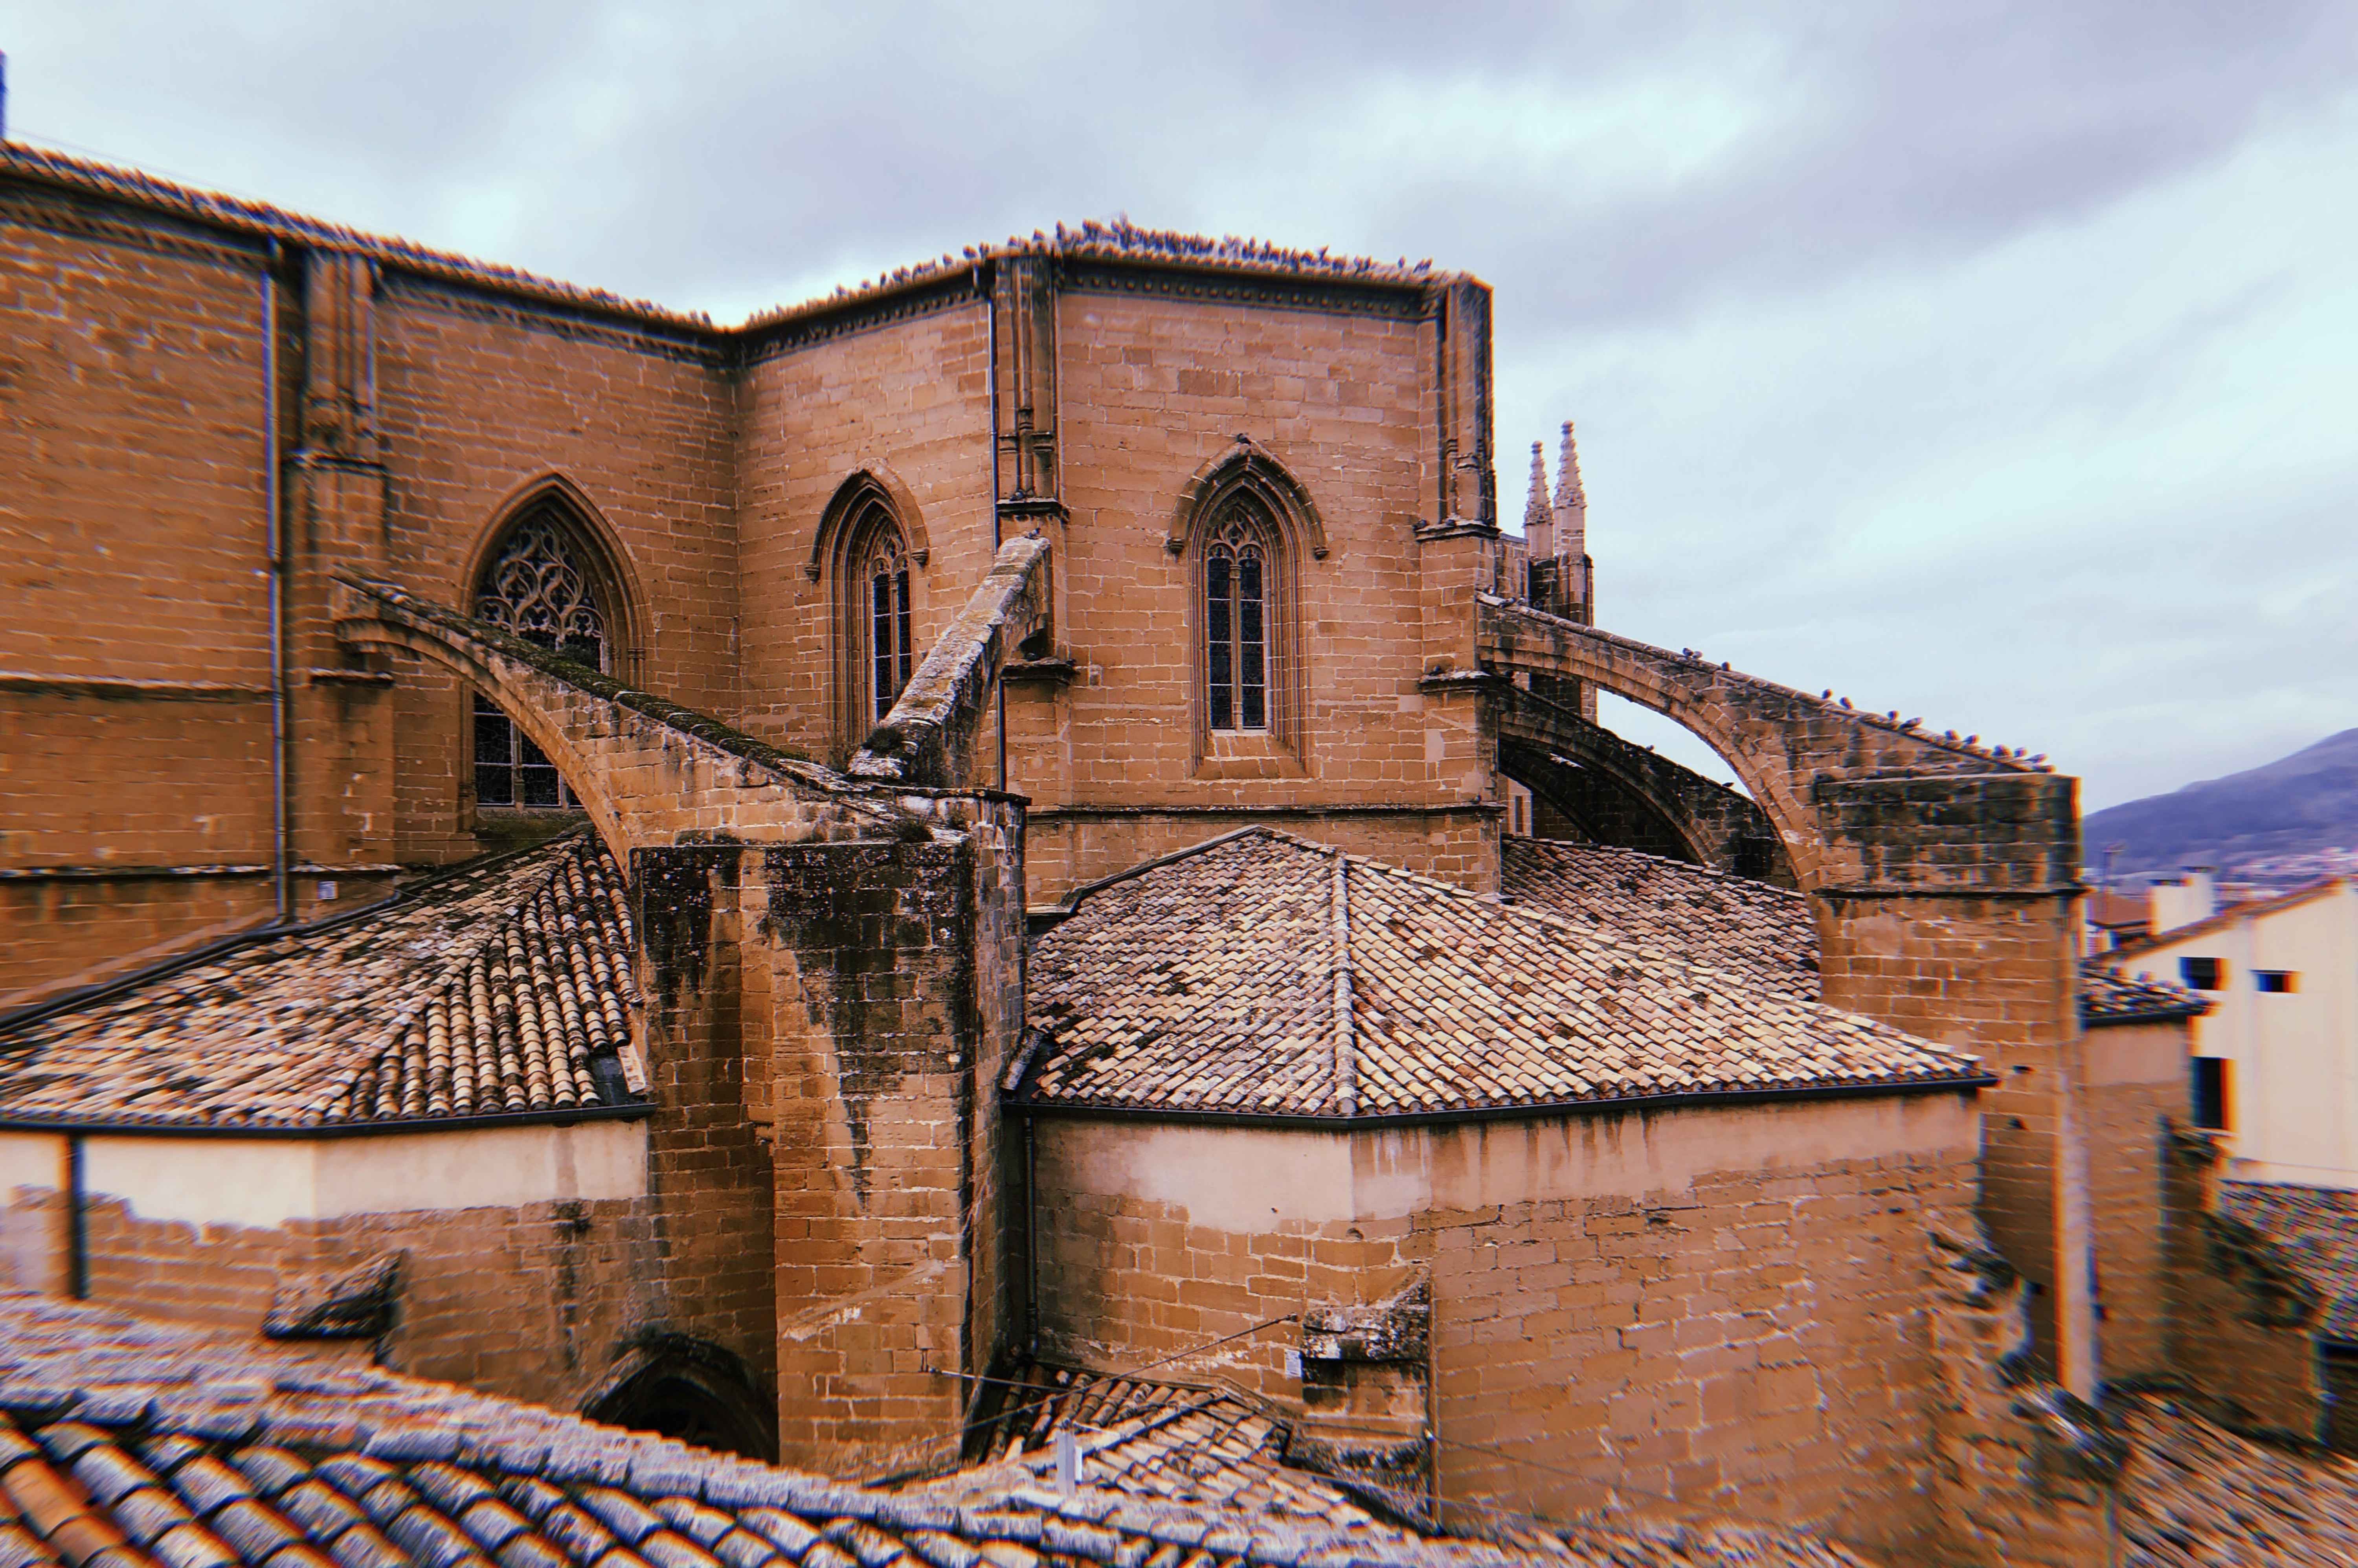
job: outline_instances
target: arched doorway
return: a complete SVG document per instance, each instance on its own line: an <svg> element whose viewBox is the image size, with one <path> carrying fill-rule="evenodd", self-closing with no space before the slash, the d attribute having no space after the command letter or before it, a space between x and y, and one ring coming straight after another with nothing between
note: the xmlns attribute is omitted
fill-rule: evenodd
<svg viewBox="0 0 2358 1568"><path fill-rule="evenodd" d="M615 1375L582 1411L591 1420L658 1434L697 1445L774 1463L777 1446L774 1402L763 1397L742 1359L719 1346L684 1335L654 1333L641 1336L625 1353Z"/></svg>

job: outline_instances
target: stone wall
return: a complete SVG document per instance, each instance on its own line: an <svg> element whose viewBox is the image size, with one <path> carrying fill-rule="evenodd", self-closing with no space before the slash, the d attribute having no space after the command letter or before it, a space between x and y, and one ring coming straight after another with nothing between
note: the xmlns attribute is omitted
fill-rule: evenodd
<svg viewBox="0 0 2358 1568"><path fill-rule="evenodd" d="M914 644L922 652L957 612L990 567L993 551L988 409L990 344L982 303L971 294L939 300L914 318L877 322L857 331L781 337L763 346L740 375L740 525L741 532L743 724L749 730L817 756L842 762L868 731L841 702L847 654L836 607L844 587L825 562L817 577L810 571L831 500L858 473L871 474L893 499L910 552ZM995 766L976 782L996 784Z"/></svg>
<svg viewBox="0 0 2358 1568"><path fill-rule="evenodd" d="M2318 1304L2314 1292L2263 1235L2219 1212L2215 1191L2221 1153L2214 1140L2201 1133L2173 1130L2167 1149L2167 1350L2170 1371L2217 1401L2216 1414L2241 1430L2317 1438L2323 1400L2318 1356L2310 1330Z"/></svg>
<svg viewBox="0 0 2358 1568"><path fill-rule="evenodd" d="M10 477L0 515L0 596L10 607L0 642L0 783L9 805L0 829L0 866L187 869L269 861L271 852L264 285L260 247L120 222L103 209L50 192L0 190L0 470ZM271 887L245 879L191 899L180 876L132 873L99 897L8 899L0 910L0 1005L13 993L72 975L74 966L269 912ZM43 927L64 910L74 917L70 933Z"/></svg>
<svg viewBox="0 0 2358 1568"><path fill-rule="evenodd" d="M665 1166L666 1130L654 1138L656 1197L676 1247L693 1233L732 1282L766 1346L746 1358L777 1372L781 1452L790 1461L847 1474L884 1472L956 1448L968 1391L1003 1341L1006 1313L996 1082L1022 1018L1022 816L1011 801L944 795L934 804L939 834L913 819L903 838L639 850L653 1062L676 1054L713 1081L703 1142L682 1132L676 1168Z"/></svg>
<svg viewBox="0 0 2358 1568"><path fill-rule="evenodd" d="M2169 1371L2167 1219L2164 1202L2169 1128L2187 1117L2189 1050L2185 1020L2091 1026L2082 1042L2082 1093L2086 1113L2097 1287L2099 1354L2107 1381L2161 1375Z"/></svg>
<svg viewBox="0 0 2358 1568"><path fill-rule="evenodd" d="M277 1292L305 1280L341 1272L387 1250L405 1254L393 1325L375 1353L395 1369L571 1411L592 1400L642 1335L677 1325L664 1287L660 1227L648 1199L562 1200L514 1206L381 1213L290 1221L274 1227L142 1218L117 1198L91 1201L87 1212L90 1301L242 1336L258 1336ZM5 1214L6 1287L64 1293L64 1200L56 1191L19 1187Z"/></svg>
<svg viewBox="0 0 2358 1568"><path fill-rule="evenodd" d="M1241 1336L1157 1368L1163 1376L1223 1376L1299 1410L1298 1329L1260 1325L1322 1303L1372 1303L1423 1276L1432 1289L1432 1380L1444 1498L1471 1519L1486 1507L1562 1517L1608 1507L1674 1517L1736 1513L1888 1548L1917 1541L1931 1525L1919 1487L1932 1439L1927 1226L1971 1226L1974 1119L1967 1098L1821 1102L1344 1134L1036 1118L1037 1346L1041 1355L1115 1369Z"/></svg>
<svg viewBox="0 0 2358 1568"><path fill-rule="evenodd" d="M1157 811L1153 809L1044 812L1032 816L1030 833L1031 901L1035 908L1059 906L1084 882L1246 827L1265 825L1477 892L1496 888L1504 806L1485 804L1401 810L1307 807L1297 809Z"/></svg>
<svg viewBox="0 0 2358 1568"><path fill-rule="evenodd" d="M469 596L498 523L536 480L557 476L619 577L612 674L699 711L728 714L738 707L735 398L726 358L708 342L654 325L598 320L394 273L380 281L375 315L374 395L389 473L381 574L432 602L470 610ZM469 709L456 681L431 667L404 666L392 697L400 741L394 860L438 861L474 853Z"/></svg>

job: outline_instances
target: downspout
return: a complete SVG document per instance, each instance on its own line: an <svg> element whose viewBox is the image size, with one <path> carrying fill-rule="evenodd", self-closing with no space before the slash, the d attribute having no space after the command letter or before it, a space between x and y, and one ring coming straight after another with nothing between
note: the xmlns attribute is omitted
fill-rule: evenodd
<svg viewBox="0 0 2358 1568"><path fill-rule="evenodd" d="M988 362L989 437L986 447L990 471L991 513L994 557L1003 542L1000 505L1000 456L999 341L996 331L995 279L994 284L981 287L985 308ZM998 787L1004 794L1008 786L1005 687L1002 673L994 678L997 721ZM977 284L983 284L985 263L977 263Z"/></svg>
<svg viewBox="0 0 2358 1568"><path fill-rule="evenodd" d="M282 256L279 241L272 239L262 278L265 478L268 566L268 633L271 679L275 922L277 925L290 925L293 914L290 869L287 756L288 719L284 620L286 568L286 544L282 516L277 421L276 301L276 275Z"/></svg>
<svg viewBox="0 0 2358 1568"><path fill-rule="evenodd" d="M1023 1139L1026 1271L1025 1327L1027 1354L1036 1359L1039 1346L1038 1265L1035 1118L1027 1111L1023 1115Z"/></svg>
<svg viewBox="0 0 2358 1568"><path fill-rule="evenodd" d="M84 1141L80 1134L69 1134L66 1141L67 1265L67 1286L70 1298L77 1301L89 1299L89 1261L86 1209Z"/></svg>

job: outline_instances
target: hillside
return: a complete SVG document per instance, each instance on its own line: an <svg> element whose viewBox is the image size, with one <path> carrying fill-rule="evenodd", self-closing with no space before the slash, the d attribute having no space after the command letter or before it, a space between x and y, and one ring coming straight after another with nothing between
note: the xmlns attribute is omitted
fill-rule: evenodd
<svg viewBox="0 0 2358 1568"><path fill-rule="evenodd" d="M2263 766L2107 808L2084 818L2083 854L2090 866L2104 866L2105 846L2118 842L2126 846L2111 864L2116 873L2174 870L2189 862L2215 864L2225 870L2332 849L2358 848L2358 730L2353 728Z"/></svg>

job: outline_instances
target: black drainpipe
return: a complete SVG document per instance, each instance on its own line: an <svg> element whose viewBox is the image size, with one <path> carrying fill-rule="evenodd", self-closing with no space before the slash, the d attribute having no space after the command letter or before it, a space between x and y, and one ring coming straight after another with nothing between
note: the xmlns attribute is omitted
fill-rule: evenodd
<svg viewBox="0 0 2358 1568"><path fill-rule="evenodd" d="M1036 1359L1039 1345L1039 1287L1035 1134L1036 1119L1027 1111L1022 1113L1024 1173L1023 1188L1026 1265L1025 1302L1027 1354Z"/></svg>
<svg viewBox="0 0 2358 1568"><path fill-rule="evenodd" d="M67 1136L67 1282L69 1297L77 1301L89 1299L89 1260L86 1211L84 1140L79 1135Z"/></svg>
<svg viewBox="0 0 2358 1568"><path fill-rule="evenodd" d="M268 566L268 635L271 673L275 925L286 926L293 920L287 770L288 717L287 663L284 623L287 568L286 539L281 513L277 416L276 273L282 253L278 241L271 240L262 278L265 484Z"/></svg>

